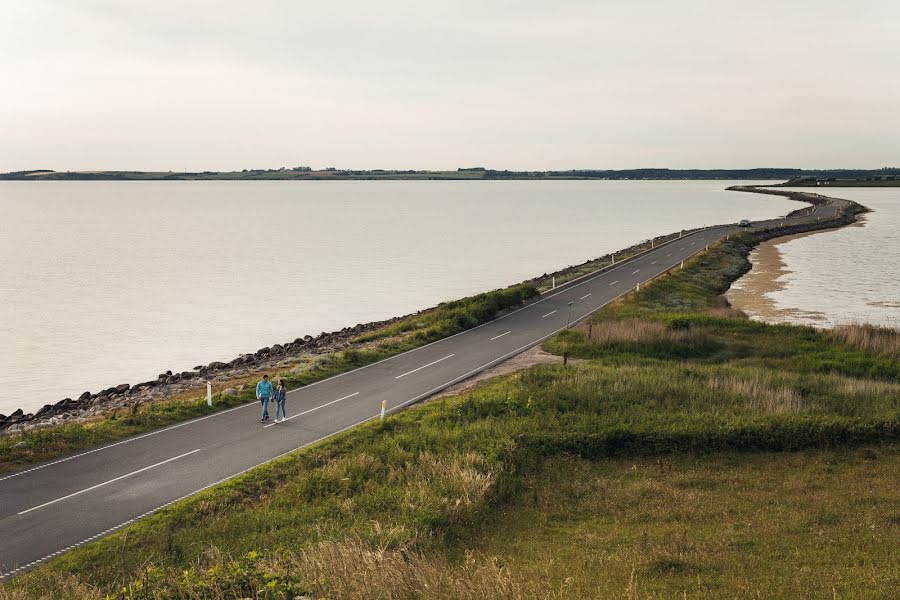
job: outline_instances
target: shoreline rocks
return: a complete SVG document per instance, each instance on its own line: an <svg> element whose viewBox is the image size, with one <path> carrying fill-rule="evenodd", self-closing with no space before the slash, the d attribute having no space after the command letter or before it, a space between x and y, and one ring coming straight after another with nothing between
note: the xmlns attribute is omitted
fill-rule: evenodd
<svg viewBox="0 0 900 600"><path fill-rule="evenodd" d="M131 406L136 402L144 402L168 398L193 388L201 388L208 380L227 381L261 370L277 368L279 363L288 362L306 356L324 354L341 350L351 345L351 340L361 334L376 330L406 318L420 314L425 311L418 311L404 316L344 328L338 331L324 332L315 337L307 335L282 344L274 344L251 353L241 355L228 362L214 361L206 365L198 365L191 371L175 372L168 370L158 375L157 379L135 384L124 383L95 392L86 391L79 395L77 399L65 398L53 404L46 404L33 414L26 414L21 408L8 415L0 415L0 435L97 416L110 410ZM237 394L237 388L229 387L224 393Z"/></svg>

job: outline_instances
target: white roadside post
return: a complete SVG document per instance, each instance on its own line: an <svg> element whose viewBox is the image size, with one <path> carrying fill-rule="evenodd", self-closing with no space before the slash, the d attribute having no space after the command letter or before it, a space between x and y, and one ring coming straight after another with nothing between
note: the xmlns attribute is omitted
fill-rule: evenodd
<svg viewBox="0 0 900 600"><path fill-rule="evenodd" d="M572 308L574 304L574 301L569 301L568 304L569 312L568 310L567 327L568 329L571 325L571 318Z"/></svg>
<svg viewBox="0 0 900 600"><path fill-rule="evenodd" d="M555 277L554 275L552 278L552 289L554 289L556 288Z"/></svg>
<svg viewBox="0 0 900 600"><path fill-rule="evenodd" d="M680 269L683 269L684 265L684 261L682 260L681 262Z"/></svg>
<svg viewBox="0 0 900 600"><path fill-rule="evenodd" d="M210 381L207 381L207 405L212 408L212 385Z"/></svg>
<svg viewBox="0 0 900 600"><path fill-rule="evenodd" d="M380 420L384 421L386 410L386 400L382 400L381 407L380 416Z"/></svg>

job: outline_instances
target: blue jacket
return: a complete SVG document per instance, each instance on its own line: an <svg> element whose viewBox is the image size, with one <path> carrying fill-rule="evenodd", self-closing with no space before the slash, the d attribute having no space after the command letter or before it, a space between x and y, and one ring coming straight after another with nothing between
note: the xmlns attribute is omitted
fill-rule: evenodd
<svg viewBox="0 0 900 600"><path fill-rule="evenodd" d="M286 401L286 388L276 388L275 394L275 398L277 402L282 402Z"/></svg>
<svg viewBox="0 0 900 600"><path fill-rule="evenodd" d="M266 380L261 380L256 387L256 394L257 398L261 399L265 398L268 399L273 397L273 387L271 382Z"/></svg>

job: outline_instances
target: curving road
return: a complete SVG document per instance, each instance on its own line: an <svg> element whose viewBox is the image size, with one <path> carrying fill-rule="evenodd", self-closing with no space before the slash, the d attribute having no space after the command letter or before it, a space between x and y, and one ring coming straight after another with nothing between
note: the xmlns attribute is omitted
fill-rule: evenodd
<svg viewBox="0 0 900 600"><path fill-rule="evenodd" d="M415 402L525 350L671 268L738 228L734 226L718 226L687 235L604 271L544 294L536 301L477 328L339 376L288 393L289 421L278 424L259 424L258 403L248 404L0 477L0 579L6 578L87 542L97 539L161 508L272 459L378 416L383 400L391 412ZM835 199L808 216L791 218L792 223L828 218L844 205ZM776 226L785 219L756 222L753 227Z"/></svg>

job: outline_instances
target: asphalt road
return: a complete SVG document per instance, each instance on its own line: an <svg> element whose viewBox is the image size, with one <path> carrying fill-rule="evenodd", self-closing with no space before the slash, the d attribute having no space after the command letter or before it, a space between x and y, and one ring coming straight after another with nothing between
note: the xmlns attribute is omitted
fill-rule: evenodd
<svg viewBox="0 0 900 600"><path fill-rule="evenodd" d="M378 416L383 400L391 412L424 398L535 345L615 299L673 267L738 228L734 226L720 226L693 233L612 268L547 293L530 304L479 327L377 363L288 393L288 422L260 425L258 403L251 403L0 477L0 579L6 578L75 547L98 538L170 504L263 463ZM819 207L812 216L790 219L794 222L830 217L839 206L834 203ZM753 224L757 227L778 225L783 218Z"/></svg>

